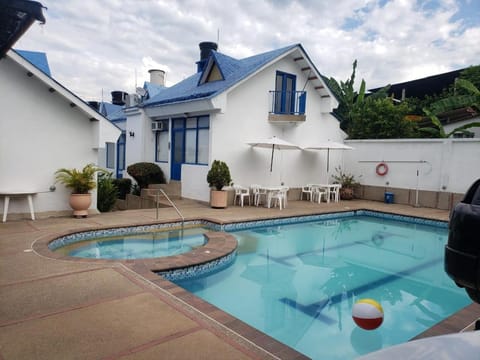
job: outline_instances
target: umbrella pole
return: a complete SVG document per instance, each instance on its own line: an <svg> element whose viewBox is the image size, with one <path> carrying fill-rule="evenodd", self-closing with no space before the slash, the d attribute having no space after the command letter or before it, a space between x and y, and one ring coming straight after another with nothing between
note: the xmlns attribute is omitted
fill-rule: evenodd
<svg viewBox="0 0 480 360"><path fill-rule="evenodd" d="M272 172L273 162L274 150L274 146L276 145L272 145L271 160L270 172Z"/></svg>

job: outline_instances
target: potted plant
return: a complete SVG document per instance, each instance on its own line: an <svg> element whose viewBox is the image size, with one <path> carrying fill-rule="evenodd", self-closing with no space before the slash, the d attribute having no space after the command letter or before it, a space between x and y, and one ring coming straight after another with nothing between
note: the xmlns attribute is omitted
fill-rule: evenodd
<svg viewBox="0 0 480 360"><path fill-rule="evenodd" d="M90 191L96 187L96 172L106 172L93 164L87 164L82 170L62 168L56 171L56 180L72 190L69 201L70 205L74 211L72 216L79 217L84 217L88 216L88 210L91 204L91 195Z"/></svg>
<svg viewBox="0 0 480 360"><path fill-rule="evenodd" d="M216 208L227 208L227 203L228 195L227 191L223 190L224 187L230 185L232 181L229 169L226 163L218 160L214 160L210 169L207 175L207 181L211 189L210 196L210 203L211 207Z"/></svg>
<svg viewBox="0 0 480 360"><path fill-rule="evenodd" d="M340 166L339 166L335 168L336 174L332 176L334 183L341 184L340 193L340 198L343 200L349 200L353 199L354 195L354 187L359 185L360 183L356 180L354 175L350 173L344 172Z"/></svg>

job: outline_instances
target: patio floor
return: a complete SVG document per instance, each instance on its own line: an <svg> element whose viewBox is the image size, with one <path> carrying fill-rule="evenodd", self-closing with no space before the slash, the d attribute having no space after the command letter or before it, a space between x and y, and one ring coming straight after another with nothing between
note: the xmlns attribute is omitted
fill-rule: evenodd
<svg viewBox="0 0 480 360"><path fill-rule="evenodd" d="M189 359L300 359L305 357L271 338L153 274L145 263L140 261L115 262L111 261L66 260L49 256L48 251L37 251L48 241L64 233L97 228L156 223L156 209L123 211L94 215L81 219L66 217L42 218L35 220L10 220L0 225L0 359ZM448 220L448 211L358 200L326 204L317 204L304 201L290 201L285 210L231 206L226 209L213 209L203 203L181 200L176 204L186 218L214 219L223 222L313 214L358 209L369 209L442 220ZM480 305L473 304L418 337L450 333L473 328L473 322L480 317ZM178 214L171 208L162 208L158 220L165 221L178 220Z"/></svg>

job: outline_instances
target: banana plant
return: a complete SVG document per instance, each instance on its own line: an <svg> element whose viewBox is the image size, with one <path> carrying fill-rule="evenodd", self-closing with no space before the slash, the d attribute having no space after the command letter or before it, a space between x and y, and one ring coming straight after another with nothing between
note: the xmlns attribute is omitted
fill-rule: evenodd
<svg viewBox="0 0 480 360"><path fill-rule="evenodd" d="M469 94L463 95L455 95L442 99L431 104L431 109L423 108L424 113L428 116L436 128L428 127L420 128L419 131L431 134L431 135L442 138L447 138L456 133L466 133L469 128L480 127L480 122L474 122L458 127L447 133L446 133L442 124L437 115L444 113L451 110L468 107L475 108L480 111L480 90L471 82L465 79L457 79L455 83L455 94L461 89L465 90Z"/></svg>

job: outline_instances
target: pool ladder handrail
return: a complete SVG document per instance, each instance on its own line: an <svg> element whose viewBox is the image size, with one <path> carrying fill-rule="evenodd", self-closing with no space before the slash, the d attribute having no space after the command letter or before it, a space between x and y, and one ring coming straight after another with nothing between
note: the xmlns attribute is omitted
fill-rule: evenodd
<svg viewBox="0 0 480 360"><path fill-rule="evenodd" d="M182 218L182 227L183 229L185 219L181 212L180 211L170 198L168 196L163 189L155 189L156 191L155 197L156 201L156 218L158 221L159 217L159 197L160 191L163 195L172 206L180 217Z"/></svg>

